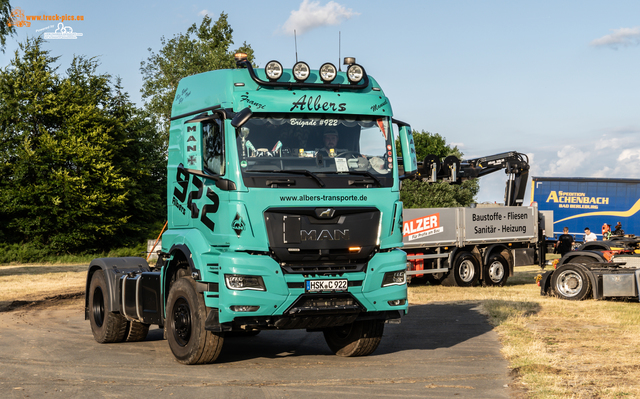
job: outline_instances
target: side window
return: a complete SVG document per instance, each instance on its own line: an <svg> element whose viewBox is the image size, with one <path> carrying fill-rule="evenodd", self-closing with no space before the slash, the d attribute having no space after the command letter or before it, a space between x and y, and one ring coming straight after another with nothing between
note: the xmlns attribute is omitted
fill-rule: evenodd
<svg viewBox="0 0 640 399"><path fill-rule="evenodd" d="M203 123L203 155L204 167L212 173L220 175L224 175L225 171L224 147L222 127L220 120L211 120Z"/></svg>

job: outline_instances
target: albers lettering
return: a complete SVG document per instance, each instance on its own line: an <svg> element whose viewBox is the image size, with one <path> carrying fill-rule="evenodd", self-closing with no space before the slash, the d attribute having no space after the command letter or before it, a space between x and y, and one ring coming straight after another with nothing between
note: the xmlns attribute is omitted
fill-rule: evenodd
<svg viewBox="0 0 640 399"><path fill-rule="evenodd" d="M323 102L320 95L315 97L311 96L304 95L297 100L293 102L290 111L298 110L302 111L306 110L313 111L327 111L342 112L346 111L346 103L341 103L337 104L332 102Z"/></svg>
<svg viewBox="0 0 640 399"><path fill-rule="evenodd" d="M318 230L300 230L300 237L301 241L330 241L349 240L349 229L340 230L335 228L332 235L329 230L321 230L318 234Z"/></svg>

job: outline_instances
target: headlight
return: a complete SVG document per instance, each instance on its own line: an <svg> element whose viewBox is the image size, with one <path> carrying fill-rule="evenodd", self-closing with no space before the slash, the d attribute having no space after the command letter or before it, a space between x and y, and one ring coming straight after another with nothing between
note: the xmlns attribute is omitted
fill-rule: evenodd
<svg viewBox="0 0 640 399"><path fill-rule="evenodd" d="M403 269L402 271L389 272L385 273L383 279L381 287L406 284L406 273Z"/></svg>
<svg viewBox="0 0 640 399"><path fill-rule="evenodd" d="M277 61L274 60L267 63L265 70L266 75L269 80L272 81L278 80L282 75L283 73L283 68L281 64Z"/></svg>
<svg viewBox="0 0 640 399"><path fill-rule="evenodd" d="M261 276L235 275L225 275L225 282L228 289L235 290L256 290L265 291L266 289L263 280Z"/></svg>
<svg viewBox="0 0 640 399"><path fill-rule="evenodd" d="M298 62L294 65L293 69L293 73L294 77L297 81L303 81L305 80L309 77L310 73L310 69L308 65L304 62Z"/></svg>
<svg viewBox="0 0 640 399"><path fill-rule="evenodd" d="M362 67L356 64L354 64L349 66L347 70L347 75L348 79L351 83L355 84L361 81L364 76L364 71Z"/></svg>
<svg viewBox="0 0 640 399"><path fill-rule="evenodd" d="M319 71L321 79L323 82L328 83L334 80L337 74L337 70L335 66L330 63L326 63L321 66L321 67Z"/></svg>
<svg viewBox="0 0 640 399"><path fill-rule="evenodd" d="M230 306L230 310L236 312L254 312L258 310L259 310L259 306L239 305L232 305L234 306Z"/></svg>

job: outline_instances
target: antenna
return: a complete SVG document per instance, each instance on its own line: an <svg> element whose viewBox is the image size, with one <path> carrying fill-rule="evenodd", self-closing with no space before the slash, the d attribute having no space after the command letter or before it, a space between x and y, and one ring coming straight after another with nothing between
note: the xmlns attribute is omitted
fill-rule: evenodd
<svg viewBox="0 0 640 399"><path fill-rule="evenodd" d="M297 36L295 28L294 30L294 35L295 51L296 63L298 62L297 45Z"/></svg>
<svg viewBox="0 0 640 399"><path fill-rule="evenodd" d="M341 71L341 31L339 31L339 59L338 61L339 71Z"/></svg>

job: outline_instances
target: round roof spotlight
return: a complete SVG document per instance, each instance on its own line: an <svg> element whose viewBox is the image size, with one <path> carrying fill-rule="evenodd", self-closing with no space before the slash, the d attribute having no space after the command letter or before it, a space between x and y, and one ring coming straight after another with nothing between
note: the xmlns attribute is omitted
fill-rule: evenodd
<svg viewBox="0 0 640 399"><path fill-rule="evenodd" d="M337 74L337 70L335 66L330 63L326 63L321 66L319 73L322 81L326 83L328 83L334 80Z"/></svg>
<svg viewBox="0 0 640 399"><path fill-rule="evenodd" d="M304 62L298 62L294 65L293 70L293 74L296 81L303 81L307 79L309 77L310 73L310 69L308 65Z"/></svg>
<svg viewBox="0 0 640 399"><path fill-rule="evenodd" d="M273 61L268 62L265 67L265 71L267 78L271 81L275 81L279 79L282 75L283 73L283 68L281 64L277 61L273 60Z"/></svg>
<svg viewBox="0 0 640 399"><path fill-rule="evenodd" d="M353 64L348 67L347 71L347 75L348 79L352 84L356 84L358 83L363 79L364 75L364 69L360 66L357 64Z"/></svg>

